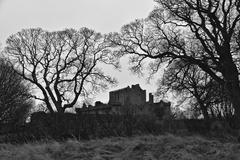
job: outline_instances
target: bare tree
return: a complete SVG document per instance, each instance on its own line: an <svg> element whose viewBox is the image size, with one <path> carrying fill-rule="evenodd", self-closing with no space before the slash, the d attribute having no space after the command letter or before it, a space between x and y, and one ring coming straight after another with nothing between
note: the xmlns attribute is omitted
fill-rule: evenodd
<svg viewBox="0 0 240 160"><path fill-rule="evenodd" d="M240 118L240 99L239 72L238 68L239 64L239 46L237 42L237 38L239 34L240 10L240 0L155 0L158 5L146 20L137 20L134 22L124 26L120 34L114 33L110 34L109 38L118 49L118 52L122 54L132 54L131 62L133 63L133 70L140 70L146 58L155 59L155 62L150 64L154 72L158 70L161 63L165 61L171 62L176 59L181 59L199 67L213 78L217 82L226 88L227 91L235 110L235 114Z"/></svg>
<svg viewBox="0 0 240 160"><path fill-rule="evenodd" d="M175 96L180 97L182 103L188 102L194 112L198 112L203 115L206 120L209 119L209 114L213 112L210 111L221 108L218 107L229 102L229 100L224 89L205 72L201 70L198 66L185 62L181 60L175 60L165 71L161 80L160 81L157 92L158 95L164 95L169 92L174 94ZM220 109L225 115L226 110ZM231 105L224 107L231 107Z"/></svg>
<svg viewBox="0 0 240 160"><path fill-rule="evenodd" d="M26 80L30 82L40 90L43 96L41 97L35 95L34 97L45 102L48 109L52 114L56 108L59 113L63 113L68 108L72 108L79 98L80 97L108 87L108 84L112 84L116 83L116 80L107 75L99 68L100 64L104 64L111 65L118 68L118 62L116 58L110 54L109 45L105 40L105 36L92 30L85 28L80 29L79 31L72 29L68 29L56 32L51 32L45 31L39 28L34 29L25 29L11 36L7 40L7 45L5 49L5 53L8 54L13 65L20 70L19 74Z"/></svg>
<svg viewBox="0 0 240 160"><path fill-rule="evenodd" d="M32 106L32 102L30 96L30 92L29 87L22 77L21 78L4 59L0 59L0 123L12 123L10 124L24 123L29 113Z"/></svg>

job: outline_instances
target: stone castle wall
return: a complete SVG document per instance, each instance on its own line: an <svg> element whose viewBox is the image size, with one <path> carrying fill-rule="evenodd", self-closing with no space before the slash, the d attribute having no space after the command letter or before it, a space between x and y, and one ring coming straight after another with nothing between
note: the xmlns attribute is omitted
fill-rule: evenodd
<svg viewBox="0 0 240 160"><path fill-rule="evenodd" d="M146 103L146 90L142 90L139 85L139 84L135 85L132 85L132 87L127 87L119 90L113 91L109 93L109 99L110 97L109 104L112 105L123 105L130 104L137 105L141 105L145 103Z"/></svg>

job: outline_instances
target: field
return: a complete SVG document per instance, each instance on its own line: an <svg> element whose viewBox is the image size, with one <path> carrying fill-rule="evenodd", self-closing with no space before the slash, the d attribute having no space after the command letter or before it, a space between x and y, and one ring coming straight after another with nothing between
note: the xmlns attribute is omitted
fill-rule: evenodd
<svg viewBox="0 0 240 160"><path fill-rule="evenodd" d="M0 144L0 159L5 160L78 160L123 160L159 160L157 159L166 160L236 160L240 159L240 144L229 141L222 141L204 138L199 136L186 136L182 137L169 134L166 135L154 136L153 135L143 136L139 136L127 138L124 137L108 138L96 140L84 141L69 140L65 142L58 142L54 141L33 143L17 145L9 144Z"/></svg>

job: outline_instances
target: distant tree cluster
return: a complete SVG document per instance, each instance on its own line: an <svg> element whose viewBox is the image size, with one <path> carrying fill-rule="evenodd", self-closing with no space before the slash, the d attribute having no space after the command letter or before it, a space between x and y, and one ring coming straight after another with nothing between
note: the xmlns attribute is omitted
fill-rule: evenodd
<svg viewBox="0 0 240 160"><path fill-rule="evenodd" d="M11 66L6 60L2 59L0 59L0 123L2 124L6 123L15 125L24 123L26 119L29 115L30 110L32 106L32 101L30 97L30 92L29 87L22 77L18 75L16 70L14 70Z"/></svg>
<svg viewBox="0 0 240 160"><path fill-rule="evenodd" d="M192 110L192 111L197 117L201 115L206 119L209 119L210 115L212 118L217 117L223 117L227 118L233 116L233 109L228 96L224 88L207 74L207 73L201 70L198 66L185 62L181 60L177 60L171 64L165 71L161 80L160 79L159 87L156 93L160 95L165 95L170 92L176 97L180 97L180 102L183 103L189 102L190 107L188 111Z"/></svg>

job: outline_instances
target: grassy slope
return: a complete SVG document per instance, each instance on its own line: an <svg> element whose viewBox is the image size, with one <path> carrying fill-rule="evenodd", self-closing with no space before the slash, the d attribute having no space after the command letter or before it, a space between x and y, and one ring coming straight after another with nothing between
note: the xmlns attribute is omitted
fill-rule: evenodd
<svg viewBox="0 0 240 160"><path fill-rule="evenodd" d="M100 140L94 140L82 142L74 141L68 141L63 143L55 142L26 144L20 145L0 144L0 159L7 160L78 160L76 159L85 160L101 160L105 159L114 160L119 160L123 159L128 160L142 159L147 160L155 160L159 159L164 160L213 160L234 160L240 159L240 144L236 144L228 142L221 142L214 140L208 140L204 138L196 136L178 137L171 135L162 135L160 136L141 136L129 138L108 138Z"/></svg>

